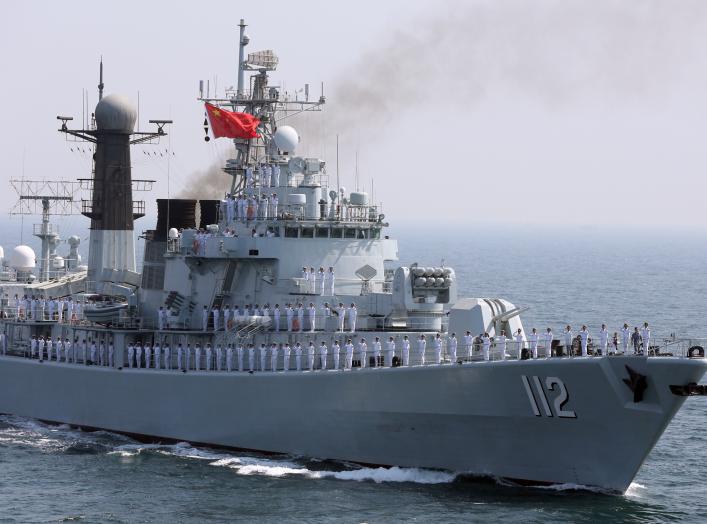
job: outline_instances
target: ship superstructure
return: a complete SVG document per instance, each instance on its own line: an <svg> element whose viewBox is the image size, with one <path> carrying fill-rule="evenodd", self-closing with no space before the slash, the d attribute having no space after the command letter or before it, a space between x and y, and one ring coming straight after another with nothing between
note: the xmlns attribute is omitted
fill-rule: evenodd
<svg viewBox="0 0 707 524"><path fill-rule="evenodd" d="M226 191L212 199L159 199L156 228L146 231L142 272L136 271L132 221L144 213L144 205L132 201L132 191L151 182L131 179L130 145L160 138L168 121L158 120L155 133L134 133L135 113L129 101L114 95L100 97L93 127L70 131L67 117L60 117L62 133L95 143L94 174L84 181L91 194L81 211L92 220L88 266L36 280L29 260L18 260L13 282L0 282L4 294L0 367L0 412L157 438L374 464L440 468L538 483L575 483L624 491L686 396L702 392L694 385L705 372L704 350L692 341L671 341L667 346L646 342L641 354L597 355L598 344L540 338L525 332L520 317L522 309L501 298L459 298L455 271L449 267L396 267L399 246L387 233L386 217L365 192L348 192L330 179L325 159L298 156L299 132L285 122L292 115L321 109L326 98L292 97L268 79L279 63L274 51L244 52L249 41L241 20L237 88L218 99L200 90L199 102L207 104L206 134L220 112L257 124L257 137L233 137L234 155L223 167ZM527 452L527 438L552 450L552 458ZM608 430L617 437L610 448L603 444Z"/></svg>

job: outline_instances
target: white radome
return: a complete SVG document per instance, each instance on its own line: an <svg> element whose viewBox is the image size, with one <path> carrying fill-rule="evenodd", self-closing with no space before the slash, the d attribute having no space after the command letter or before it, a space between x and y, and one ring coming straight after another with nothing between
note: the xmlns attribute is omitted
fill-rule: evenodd
<svg viewBox="0 0 707 524"><path fill-rule="evenodd" d="M299 136L296 130L290 126L282 126L277 128L273 136L274 141L279 150L288 154L294 152L299 142Z"/></svg>
<svg viewBox="0 0 707 524"><path fill-rule="evenodd" d="M21 245L14 248L10 256L10 266L18 270L30 270L36 268L36 256L34 250L30 247L25 245Z"/></svg>
<svg viewBox="0 0 707 524"><path fill-rule="evenodd" d="M178 238L179 237L179 233L177 229L175 228L170 228L168 232L168 238L173 240Z"/></svg>

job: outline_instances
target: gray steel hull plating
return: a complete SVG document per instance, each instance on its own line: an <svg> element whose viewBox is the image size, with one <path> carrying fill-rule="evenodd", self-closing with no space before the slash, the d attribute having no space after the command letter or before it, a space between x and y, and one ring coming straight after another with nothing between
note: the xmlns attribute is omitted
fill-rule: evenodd
<svg viewBox="0 0 707 524"><path fill-rule="evenodd" d="M14 357L0 357L0 412L87 427L222 446L383 465L434 468L542 483L574 483L624 492L685 398L671 394L668 385L698 382L707 368L707 361L669 358L617 357L484 362L470 364L344 371L227 373L115 369L43 362ZM625 365L648 377L643 401L633 402L633 393L621 379L629 377ZM560 379L569 397L561 404L561 388L547 377ZM557 414L574 412L574 419Z"/></svg>

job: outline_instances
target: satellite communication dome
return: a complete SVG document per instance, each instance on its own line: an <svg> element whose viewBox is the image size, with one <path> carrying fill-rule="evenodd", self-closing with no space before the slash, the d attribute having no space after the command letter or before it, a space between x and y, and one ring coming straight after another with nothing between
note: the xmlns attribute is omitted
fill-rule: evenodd
<svg viewBox="0 0 707 524"><path fill-rule="evenodd" d="M168 232L168 238L171 239L177 239L179 236L178 230L175 228L170 228Z"/></svg>
<svg viewBox="0 0 707 524"><path fill-rule="evenodd" d="M75 247L79 245L80 243L80 237L76 236L78 235L73 235L68 238L68 242L71 247Z"/></svg>
<svg viewBox="0 0 707 524"><path fill-rule="evenodd" d="M53 269L62 269L65 265L65 260L62 256L57 256L52 259L52 260L51 264Z"/></svg>
<svg viewBox="0 0 707 524"><path fill-rule="evenodd" d="M132 103L126 96L112 94L104 97L100 100L95 109L95 116L97 128L102 131L108 131L128 134L133 132L137 116L136 110Z"/></svg>
<svg viewBox="0 0 707 524"><path fill-rule="evenodd" d="M10 256L10 266L18 270L24 271L34 269L36 265L36 257L35 253L31 247L25 245L21 245L14 248Z"/></svg>
<svg viewBox="0 0 707 524"><path fill-rule="evenodd" d="M296 130L290 126L282 126L278 127L273 137L275 143L279 150L286 153L293 153L299 142L299 136Z"/></svg>

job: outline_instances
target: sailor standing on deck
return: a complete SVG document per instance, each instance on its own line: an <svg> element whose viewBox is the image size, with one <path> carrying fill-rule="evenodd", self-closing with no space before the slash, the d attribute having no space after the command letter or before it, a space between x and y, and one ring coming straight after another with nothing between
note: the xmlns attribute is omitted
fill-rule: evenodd
<svg viewBox="0 0 707 524"><path fill-rule="evenodd" d="M108 342L108 363L109 367L113 367L114 363L114 348L112 340Z"/></svg>
<svg viewBox="0 0 707 524"><path fill-rule="evenodd" d="M339 371L340 355L341 348L338 340L335 340L332 346L333 362L333 369Z"/></svg>
<svg viewBox="0 0 707 524"><path fill-rule="evenodd" d="M506 351L506 347L508 339L505 334L505 330L501 330L500 335L497 335L494 339L495 344L499 351L500 357L501 360L505 360L507 356Z"/></svg>
<svg viewBox="0 0 707 524"><path fill-rule="evenodd" d="M162 356L161 347L159 341L156 341L153 347L155 369L160 369Z"/></svg>
<svg viewBox="0 0 707 524"><path fill-rule="evenodd" d="M603 357L608 355L608 351L609 333L607 329L605 324L602 324L601 329L599 334L600 338L600 353Z"/></svg>
<svg viewBox="0 0 707 524"><path fill-rule="evenodd" d="M323 296L325 293L325 284L326 276L325 271L323 267L320 267L317 273L317 284L319 292L319 294Z"/></svg>
<svg viewBox="0 0 707 524"><path fill-rule="evenodd" d="M135 346L135 354L136 368L141 368L142 356L143 349L140 343L138 342Z"/></svg>
<svg viewBox="0 0 707 524"><path fill-rule="evenodd" d="M406 367L409 366L410 348L410 341L407 335L403 336L402 349L402 365Z"/></svg>
<svg viewBox="0 0 707 524"><path fill-rule="evenodd" d="M267 369L267 348L265 344L261 343L259 350L260 360L260 370L262 371L266 371Z"/></svg>
<svg viewBox="0 0 707 524"><path fill-rule="evenodd" d="M223 360L223 349L219 343L215 347L215 367L217 371L221 371L222 364Z"/></svg>
<svg viewBox="0 0 707 524"><path fill-rule="evenodd" d="M393 367L393 360L395 356L395 342L393 337L391 336L388 341L386 345L386 354L385 363L386 367Z"/></svg>
<svg viewBox="0 0 707 524"><path fill-rule="evenodd" d="M51 337L52 336L48 336L46 340L46 353L48 358L47 359L51 361L51 356L53 344L53 341ZM43 360L43 355L40 354L40 356L39 361Z"/></svg>
<svg viewBox="0 0 707 524"><path fill-rule="evenodd" d="M588 346L589 333L586 326L587 325L583 325L579 333L581 348L581 355L585 358L588 354L587 350Z"/></svg>
<svg viewBox="0 0 707 524"><path fill-rule="evenodd" d="M271 346L271 368L272 372L277 371L278 355L278 347L276 343L272 343Z"/></svg>
<svg viewBox="0 0 707 524"><path fill-rule="evenodd" d="M106 359L104 339L100 339L99 350L99 365L104 367L106 363Z"/></svg>
<svg viewBox="0 0 707 524"><path fill-rule="evenodd" d="M489 361L490 359L490 348L491 340L489 335L486 331L482 337L482 345L483 357L485 361Z"/></svg>
<svg viewBox="0 0 707 524"><path fill-rule="evenodd" d="M151 366L151 360L152 348L151 348L149 343L144 344L145 364L145 366L148 370Z"/></svg>
<svg viewBox="0 0 707 524"><path fill-rule="evenodd" d="M358 346L361 365L359 366L364 369L367 365L366 358L367 360L367 344L364 338L361 338L361 340Z"/></svg>
<svg viewBox="0 0 707 524"><path fill-rule="evenodd" d="M380 337L376 337L372 345L373 349L373 360L374 362L373 367L380 367L381 347Z"/></svg>
<svg viewBox="0 0 707 524"><path fill-rule="evenodd" d="M293 328L293 323L294 311L291 304L287 304L286 306L286 310L287 328L288 332L292 332Z"/></svg>
<svg viewBox="0 0 707 524"><path fill-rule="evenodd" d="M238 362L238 372L242 372L244 368L244 354L245 350L242 344L243 343L238 343L236 350Z"/></svg>
<svg viewBox="0 0 707 524"><path fill-rule="evenodd" d="M218 307L214 305L212 309L213 325L214 331L218 331L219 327L220 311Z"/></svg>
<svg viewBox="0 0 707 524"><path fill-rule="evenodd" d="M91 343L90 350L91 362L93 365L97 364L97 347L94 339Z"/></svg>
<svg viewBox="0 0 707 524"><path fill-rule="evenodd" d="M289 371L290 360L291 352L291 348L289 344L290 343L285 343L283 349L283 370L285 371Z"/></svg>
<svg viewBox="0 0 707 524"><path fill-rule="evenodd" d="M315 349L314 343L310 341L307 352L308 360L308 365L309 371L313 371L314 367Z"/></svg>
<svg viewBox="0 0 707 524"><path fill-rule="evenodd" d="M310 280L310 276L308 268L304 265L302 269L303 287L303 292L307 294L311 292Z"/></svg>
<svg viewBox="0 0 707 524"><path fill-rule="evenodd" d="M346 314L346 309L343 303L341 301L336 309L336 310L338 317L338 328L339 332L343 333L344 331L344 326Z"/></svg>
<svg viewBox="0 0 707 524"><path fill-rule="evenodd" d="M628 354L628 350L629 344L631 337L631 332L629 327L627 323L624 323L622 330L621 328L622 351L624 355Z"/></svg>
<svg viewBox="0 0 707 524"><path fill-rule="evenodd" d="M158 328L158 330L162 330L164 329L163 318L163 308L164 307L160 306L157 312Z"/></svg>
<svg viewBox="0 0 707 524"><path fill-rule="evenodd" d="M531 333L528 337L529 346L532 354L532 358L537 359L538 357L538 350L539 336L535 328L533 328Z"/></svg>
<svg viewBox="0 0 707 524"><path fill-rule="evenodd" d="M172 369L172 365L171 350L169 343L165 343L164 350L164 362L165 366L164 366L166 370L170 370Z"/></svg>
<svg viewBox="0 0 707 524"><path fill-rule="evenodd" d="M203 331L207 331L208 323L209 312L207 306L205 305L203 306L202 317L202 325Z"/></svg>
<svg viewBox="0 0 707 524"><path fill-rule="evenodd" d="M640 341L641 339L640 334L638 330L638 327L634 327L634 331L631 336L631 340L633 347L634 351L634 355L638 354L640 350Z"/></svg>
<svg viewBox="0 0 707 524"><path fill-rule="evenodd" d="M358 313L355 303L351 303L351 305L348 310L349 324L350 332L353 333L355 332L356 328L357 315Z"/></svg>
<svg viewBox="0 0 707 524"><path fill-rule="evenodd" d="M182 363L183 365L183 347L181 343L179 343L177 349L177 362L178 370L182 371L184 369Z"/></svg>
<svg viewBox="0 0 707 524"><path fill-rule="evenodd" d="M202 350L200 344L196 342L195 347L195 369L196 371L200 371Z"/></svg>
<svg viewBox="0 0 707 524"><path fill-rule="evenodd" d="M295 350L296 370L301 372L302 368L302 348L300 342L296 342L294 350Z"/></svg>
<svg viewBox="0 0 707 524"><path fill-rule="evenodd" d="M38 340L36 336L37 335L32 335L32 337L30 343L30 358L34 359L37 353L38 344Z"/></svg>
<svg viewBox="0 0 707 524"><path fill-rule="evenodd" d="M452 333L451 337L449 337L448 342L448 352L450 359L451 363L453 364L457 362L457 350L458 342L455 333Z"/></svg>
<svg viewBox="0 0 707 524"><path fill-rule="evenodd" d="M647 356L650 348L650 339L651 335L649 327L647 322L644 322L643 328L640 331L641 337L643 344L643 350Z"/></svg>
<svg viewBox="0 0 707 524"><path fill-rule="evenodd" d="M437 365L441 364L442 356L442 341L441 336L438 332L434 339L435 361Z"/></svg>
<svg viewBox="0 0 707 524"><path fill-rule="evenodd" d="M325 343L326 342L322 341L319 349L320 357L321 367L322 371L327 369L327 364L328 348Z"/></svg>
<svg viewBox="0 0 707 524"><path fill-rule="evenodd" d="M544 336L545 352L545 358L549 358L552 357L552 343L554 336L552 332L551 328L548 327Z"/></svg>
<svg viewBox="0 0 707 524"><path fill-rule="evenodd" d="M205 355L206 363L205 370L207 371L211 371L212 367L213 351L210 343L207 343L205 349Z"/></svg>
<svg viewBox="0 0 707 524"><path fill-rule="evenodd" d="M135 353L135 349L132 343L131 342L128 346L128 364L129 368L133 368L134 357Z"/></svg>
<svg viewBox="0 0 707 524"><path fill-rule="evenodd" d="M567 325L563 334L564 336L564 342L565 350L568 356L573 355L573 348L572 350L573 342L573 333L570 325Z"/></svg>
<svg viewBox="0 0 707 524"><path fill-rule="evenodd" d="M69 363L71 359L72 361L74 358L73 352L74 352L71 341L67 338L66 337L64 344L65 358L65 363Z"/></svg>
<svg viewBox="0 0 707 524"><path fill-rule="evenodd" d="M463 338L464 349L468 360L471 361L472 357L473 340L473 336L470 331L467 330Z"/></svg>
<svg viewBox="0 0 707 524"><path fill-rule="evenodd" d="M281 313L280 309L279 304L275 304L275 306L273 312L274 326L275 332L279 332L280 330L280 323Z"/></svg>
<svg viewBox="0 0 707 524"><path fill-rule="evenodd" d="M521 329L519 328L515 334L514 333L513 338L515 342L515 346L517 350L517 358L518 360L522 359L523 337L523 335Z"/></svg>
<svg viewBox="0 0 707 524"><path fill-rule="evenodd" d="M314 332L316 327L316 308L315 306L311 301L308 310L309 319L310 325L310 332Z"/></svg>
<svg viewBox="0 0 707 524"><path fill-rule="evenodd" d="M353 354L354 346L351 339L348 339L345 345L345 369L351 370L352 368Z"/></svg>
<svg viewBox="0 0 707 524"><path fill-rule="evenodd" d="M298 304L297 312L298 322L299 326L298 326L300 334L303 330L304 320L304 308L302 303Z"/></svg>
<svg viewBox="0 0 707 524"><path fill-rule="evenodd" d="M252 373L255 369L255 349L254 344L250 343L247 349L248 353L249 365L249 371Z"/></svg>
<svg viewBox="0 0 707 524"><path fill-rule="evenodd" d="M223 317L223 324L224 330L228 330L229 329L229 325L231 318L231 312L230 307L227 303L222 311Z"/></svg>
<svg viewBox="0 0 707 524"><path fill-rule="evenodd" d="M421 334L418 340L417 348L418 352L418 361L419 365L425 365L426 340L425 335Z"/></svg>
<svg viewBox="0 0 707 524"><path fill-rule="evenodd" d="M330 266L326 275L326 284L329 296L334 296L335 284L335 277L334 268Z"/></svg>

